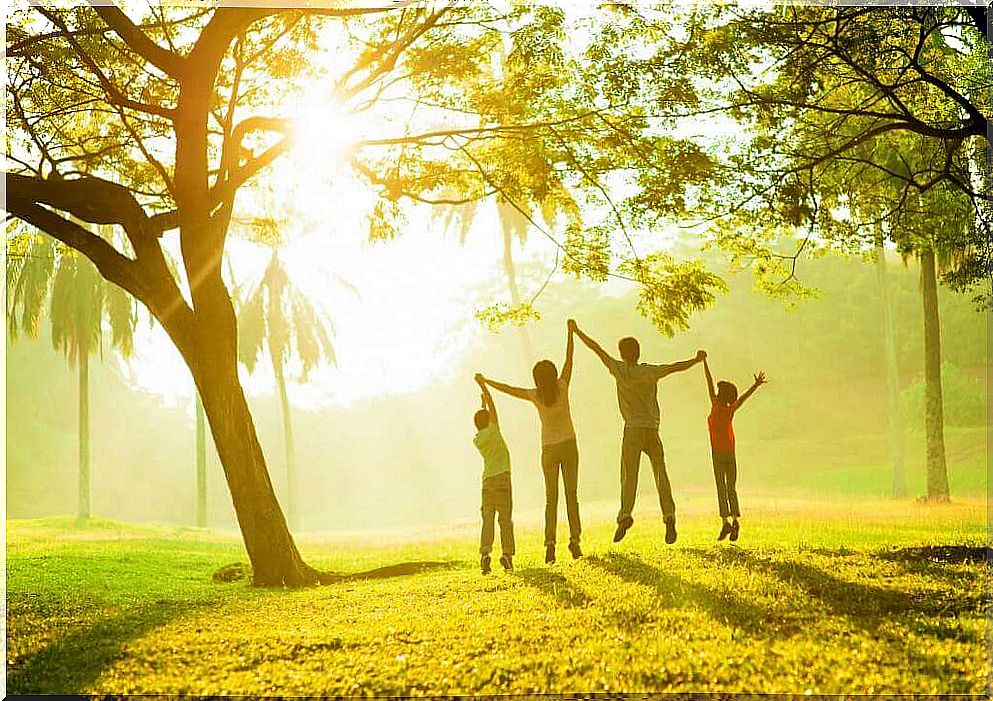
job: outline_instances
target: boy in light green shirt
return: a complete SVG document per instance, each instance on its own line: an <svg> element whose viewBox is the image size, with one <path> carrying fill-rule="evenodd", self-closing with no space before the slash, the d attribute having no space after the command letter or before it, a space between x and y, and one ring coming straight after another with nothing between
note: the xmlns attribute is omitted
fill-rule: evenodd
<svg viewBox="0 0 993 701"><path fill-rule="evenodd" d="M512 518L512 498L509 451L499 429L496 409L489 391L482 381L482 376L477 374L475 379L481 388L482 408L473 416L477 432L473 442L483 458L484 466L482 477L482 526L480 550L481 558L480 564L482 573L487 575L491 570L490 559L495 533L494 516L499 523L502 549L500 563L508 572L513 569L512 559L515 549Z"/></svg>

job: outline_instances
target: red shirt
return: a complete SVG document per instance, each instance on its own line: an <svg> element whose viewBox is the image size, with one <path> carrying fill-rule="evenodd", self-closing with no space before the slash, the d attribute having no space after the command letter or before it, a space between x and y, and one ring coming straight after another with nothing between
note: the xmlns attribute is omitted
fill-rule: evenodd
<svg viewBox="0 0 993 701"><path fill-rule="evenodd" d="M721 453L734 453L735 442L732 424L733 417L735 409L730 405L714 400L708 419L708 425L712 450Z"/></svg>

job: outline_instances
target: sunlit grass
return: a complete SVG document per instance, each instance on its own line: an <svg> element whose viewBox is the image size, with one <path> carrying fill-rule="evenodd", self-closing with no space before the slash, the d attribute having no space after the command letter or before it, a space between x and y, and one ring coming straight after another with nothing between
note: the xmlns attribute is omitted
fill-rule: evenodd
<svg viewBox="0 0 993 701"><path fill-rule="evenodd" d="M900 548L933 544L982 545L986 503L975 501L930 507L910 502L812 501L786 497L752 500L738 547L713 542L718 524L708 498L681 499L678 544L663 545L660 515L646 497L628 536L620 545L611 544L613 504L584 505L586 559L573 563L562 546L554 568L541 563L540 531L535 514L519 514L517 572L479 575L475 552L476 523L412 533L305 535L300 546L311 562L329 569L351 572L412 559L452 560L452 568L388 580L350 582L302 591L255 591L243 581L216 585L210 576L218 567L244 558L237 537L197 530L100 522L79 530L70 518L8 522L8 685L11 693L64 692L320 695L530 693L544 691L747 691L813 693L945 692L980 693L984 687L984 564L900 557Z"/></svg>

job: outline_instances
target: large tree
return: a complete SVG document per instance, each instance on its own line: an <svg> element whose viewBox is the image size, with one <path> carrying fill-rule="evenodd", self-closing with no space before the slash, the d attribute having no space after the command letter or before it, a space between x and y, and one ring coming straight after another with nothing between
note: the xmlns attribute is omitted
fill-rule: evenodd
<svg viewBox="0 0 993 701"><path fill-rule="evenodd" d="M684 185L705 178L707 161L698 148L652 130L644 82L680 74L678 53L638 64L625 60L613 17L601 11L583 20L588 42L570 41L574 26L560 10L525 5L503 10L488 5L294 10L271 8L149 8L132 14L97 4L56 10L39 4L11 15L8 24L8 113L7 212L90 258L102 275L142 302L168 334L189 367L200 394L258 586L299 586L330 579L302 561L277 502L238 374L236 316L220 268L238 192L293 146L292 115L267 111L313 63L309 56L332 43L339 71L323 80L349 111L368 113L362 124L384 130L357 143L349 161L380 196L370 218L372 236L396 236L403 202L470 201L497 193L524 213L552 201L582 201L586 208L571 217L560 242L567 271L599 279L620 274L642 285L642 309L665 332L686 325L688 314L710 302L719 281L696 265L653 254L638 255L624 240L629 227L644 224L646 215L679 211ZM515 75L494 85L483 66L508 34ZM183 278L171 274L162 245L177 231ZM125 249L100 235L97 224L123 230L129 244ZM400 100L417 109L401 120L386 108ZM680 105L678 99L652 109L660 113Z"/></svg>

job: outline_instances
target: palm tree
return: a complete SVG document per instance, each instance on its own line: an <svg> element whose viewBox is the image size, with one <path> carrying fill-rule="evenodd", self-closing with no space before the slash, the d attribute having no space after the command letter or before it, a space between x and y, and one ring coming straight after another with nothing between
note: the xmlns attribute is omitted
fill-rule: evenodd
<svg viewBox="0 0 993 701"><path fill-rule="evenodd" d="M130 356L137 317L135 304L132 298L120 288L107 282L99 273L90 261L77 253L42 236L34 236L25 254L11 261L7 271L8 304L6 309L9 335L16 342L19 329L35 339L39 332L46 298L50 300L49 315L53 347L65 356L71 369L78 368L79 386L78 461L78 522L84 522L91 516L89 409L89 357L96 352L103 353L103 328L106 321L110 327L112 345L125 357Z"/></svg>
<svg viewBox="0 0 993 701"><path fill-rule="evenodd" d="M305 379L311 370L324 361L337 364L332 340L333 326L292 283L279 258L277 246L273 245L271 258L261 280L238 307L239 358L251 373L265 344L268 350L276 382L282 419L287 476L287 512L291 527L297 529L299 518L296 495L295 457L290 404L286 388L286 363L295 355L302 363L301 378Z"/></svg>

